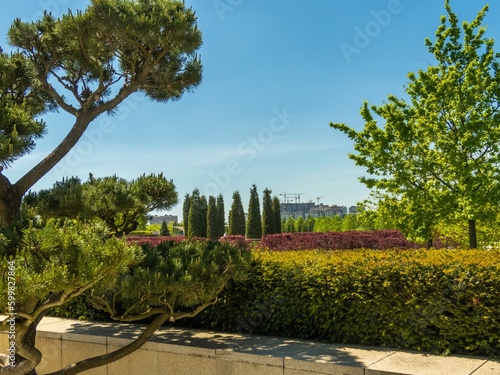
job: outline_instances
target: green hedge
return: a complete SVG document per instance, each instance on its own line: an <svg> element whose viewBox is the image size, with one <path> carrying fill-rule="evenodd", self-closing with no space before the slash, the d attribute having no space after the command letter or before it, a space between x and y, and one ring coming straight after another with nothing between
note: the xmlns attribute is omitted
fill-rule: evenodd
<svg viewBox="0 0 500 375"><path fill-rule="evenodd" d="M230 285L223 293L218 303L191 322L192 326L213 329L271 335L325 340L330 342L382 346L437 352L496 356L500 356L500 250L428 250L384 251L356 250L327 252L299 251L282 253L270 252L255 253L252 270L247 282Z"/></svg>

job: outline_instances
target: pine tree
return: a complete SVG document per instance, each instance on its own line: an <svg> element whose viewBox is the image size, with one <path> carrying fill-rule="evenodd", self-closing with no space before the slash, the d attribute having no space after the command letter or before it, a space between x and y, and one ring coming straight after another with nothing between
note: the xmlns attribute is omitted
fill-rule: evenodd
<svg viewBox="0 0 500 375"><path fill-rule="evenodd" d="M264 236L268 234L276 234L276 225L271 194L272 191L266 188L263 192L263 202L262 225L262 233Z"/></svg>
<svg viewBox="0 0 500 375"><path fill-rule="evenodd" d="M282 228L281 211L280 202L278 197L274 196L272 201L272 205L274 217L275 224L276 228L276 232L274 232L279 234L282 233Z"/></svg>
<svg viewBox="0 0 500 375"><path fill-rule="evenodd" d="M218 231L219 233L218 212L215 197L209 196L208 202L207 217L207 238L211 240L216 240L220 237Z"/></svg>
<svg viewBox="0 0 500 375"><path fill-rule="evenodd" d="M189 215L191 200L191 196L187 193L184 198L183 209L183 217L184 235L188 237L189 221Z"/></svg>
<svg viewBox="0 0 500 375"><path fill-rule="evenodd" d="M235 191L232 196L233 200L229 216L229 235L245 235L245 220L244 211L241 199L240 193L237 191Z"/></svg>
<svg viewBox="0 0 500 375"><path fill-rule="evenodd" d="M257 239L262 237L262 228L261 219L260 206L258 194L256 185L254 183L250 191L250 197L248 211L248 219L246 225L246 238Z"/></svg>
<svg viewBox="0 0 500 375"><path fill-rule="evenodd" d="M218 229L217 234L219 238L223 236L225 233L225 213L224 200L222 194L219 194L217 198L216 204L217 208L217 215Z"/></svg>

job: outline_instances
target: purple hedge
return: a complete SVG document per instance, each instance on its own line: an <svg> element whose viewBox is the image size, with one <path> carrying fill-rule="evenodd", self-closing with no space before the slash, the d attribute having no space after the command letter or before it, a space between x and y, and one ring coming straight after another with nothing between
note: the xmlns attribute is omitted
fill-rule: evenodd
<svg viewBox="0 0 500 375"><path fill-rule="evenodd" d="M370 232L360 231L334 232L323 233L315 232L292 233L268 235L261 239L260 243L260 247L275 251L315 249L335 250L340 249L389 249L393 248L404 249L412 249L421 247L421 245L407 241L399 230L379 230Z"/></svg>

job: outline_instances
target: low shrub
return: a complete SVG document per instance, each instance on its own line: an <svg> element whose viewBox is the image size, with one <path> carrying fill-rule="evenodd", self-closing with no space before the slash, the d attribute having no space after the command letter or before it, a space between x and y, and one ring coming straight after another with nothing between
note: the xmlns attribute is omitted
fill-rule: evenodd
<svg viewBox="0 0 500 375"><path fill-rule="evenodd" d="M218 240L221 242L225 242L238 246L238 247L249 248L252 242L252 241L246 238L245 236L241 235L228 235L223 237L222 237Z"/></svg>
<svg viewBox="0 0 500 375"><path fill-rule="evenodd" d="M244 277L251 256L249 250L248 242L243 238L225 238L218 241L210 241L205 238L187 238L183 236L174 237L166 236L128 236L127 241L134 242L142 248L143 257L140 263L129 267L125 283L131 283L134 291L144 289L141 298L150 293L151 288L160 286L161 293L165 293L170 288L169 293L180 294L174 301L180 303L190 298L191 304L183 307L190 311L192 306L201 303L207 295L211 296L215 291L221 290L221 281L228 282L223 277L230 275L236 277L235 268L239 278ZM96 308L87 299L92 292L88 289L87 294L79 296L58 307L52 308L49 315L84 320L113 321L110 314ZM117 306L136 304L137 296L117 299ZM149 300L144 300L143 305L145 312L151 305ZM102 295L108 294L109 289L102 288ZM157 300L156 294L154 300L155 304ZM113 307L115 301L113 297Z"/></svg>
<svg viewBox="0 0 500 375"><path fill-rule="evenodd" d="M379 230L377 231L358 231L336 232L325 232L327 233L315 232L292 233L268 235L262 238L259 244L261 248L276 251L283 251L307 249L322 249L326 250L349 249L357 249L361 248L370 249L389 249L393 248L406 249L415 249L420 245L407 241L399 230Z"/></svg>
<svg viewBox="0 0 500 375"><path fill-rule="evenodd" d="M127 241L135 243L139 245L147 244L151 246L157 246L162 243L165 242L179 243L187 239L185 236L132 236L130 235L126 237Z"/></svg>
<svg viewBox="0 0 500 375"><path fill-rule="evenodd" d="M189 323L194 327L259 334L323 340L338 343L383 346L434 352L496 356L500 356L500 250L434 250L386 251L361 250L326 252L322 251L254 252L253 266L247 281L229 285L223 292L218 303Z"/></svg>

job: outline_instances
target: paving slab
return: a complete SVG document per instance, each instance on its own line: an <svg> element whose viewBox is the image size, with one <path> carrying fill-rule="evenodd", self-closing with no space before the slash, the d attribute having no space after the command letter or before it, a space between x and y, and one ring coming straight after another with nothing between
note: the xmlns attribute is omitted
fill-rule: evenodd
<svg viewBox="0 0 500 375"><path fill-rule="evenodd" d="M496 361L488 360L479 368L471 375L496 375L500 374L500 361Z"/></svg>
<svg viewBox="0 0 500 375"><path fill-rule="evenodd" d="M365 371L365 375L387 375L391 374L404 375L470 375L481 366L485 364L486 360L467 357L447 356L441 356L425 354L414 352L397 352L376 363L367 367Z"/></svg>
<svg viewBox="0 0 500 375"><path fill-rule="evenodd" d="M247 375L264 373L266 368L281 368L284 374L297 375L309 374L390 375L500 375L500 361L469 357L431 355L419 352L401 351L393 349L374 347L349 346L338 344L329 344L315 341L273 337L258 336L166 327L157 331L142 350L158 351L158 366L166 364L167 358L173 360L179 370L187 366L192 369L207 364L210 368L209 373L220 375L232 372L236 367L248 370ZM45 317L39 325L39 334L46 339L63 339L65 347L73 342L81 341L83 345L98 345L94 348L110 346L116 348L125 345L143 331L145 325L114 323L101 323L50 317ZM183 364L184 359L198 358L189 364ZM220 363L218 368L215 363Z"/></svg>

